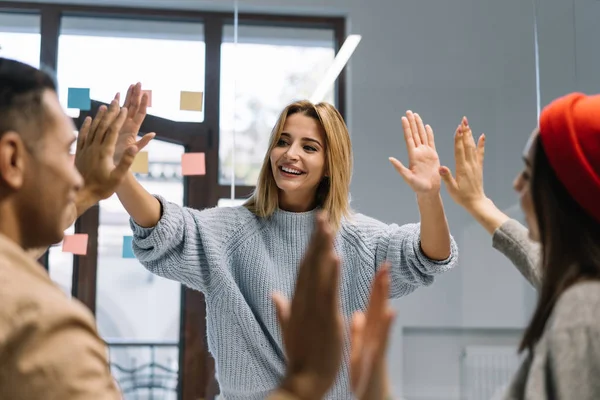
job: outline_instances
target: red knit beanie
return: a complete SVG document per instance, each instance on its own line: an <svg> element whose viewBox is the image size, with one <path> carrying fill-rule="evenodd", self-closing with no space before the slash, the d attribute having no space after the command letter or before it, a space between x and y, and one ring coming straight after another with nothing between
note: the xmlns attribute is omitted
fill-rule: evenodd
<svg viewBox="0 0 600 400"><path fill-rule="evenodd" d="M539 124L541 141L550 163L558 178L578 204L600 223L600 95L588 96L581 93L572 93L555 100L542 110Z"/></svg>

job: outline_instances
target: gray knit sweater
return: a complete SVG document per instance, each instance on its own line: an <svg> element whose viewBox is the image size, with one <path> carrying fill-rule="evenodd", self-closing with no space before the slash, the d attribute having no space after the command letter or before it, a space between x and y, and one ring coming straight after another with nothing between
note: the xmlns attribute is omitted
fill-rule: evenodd
<svg viewBox="0 0 600 400"><path fill-rule="evenodd" d="M592 281L575 284L561 295L547 323L544 334L535 347L534 352L526 357L502 398L508 400L600 400L600 282ZM539 266L539 247L528 239L528 230L515 220L509 220L494 233L493 246L507 256L536 288L539 288L542 276Z"/></svg>
<svg viewBox="0 0 600 400"><path fill-rule="evenodd" d="M216 369L222 395L228 400L263 400L278 384L284 375L285 365L281 334L270 295L276 290L291 298L293 293L299 265L312 234L315 212L295 213L278 210L271 218L258 218L244 207L214 208L201 211L177 206L157 196L163 207L163 215L155 228L141 228L131 221L134 237L133 246L136 256L147 269L156 274L182 283L206 294L208 346L216 361ZM341 303L343 314L349 317L355 310L364 310L368 301L372 279L378 266L386 259L392 263L390 293L395 298L407 295L419 287L432 284L434 277L456 265L458 251L453 239L451 256L445 261L431 261L420 250L420 224L389 225L356 213L351 221L344 221L336 237L335 248L342 262ZM345 362L327 399L351 399L347 362ZM344 353L347 358L349 349L346 343Z"/></svg>

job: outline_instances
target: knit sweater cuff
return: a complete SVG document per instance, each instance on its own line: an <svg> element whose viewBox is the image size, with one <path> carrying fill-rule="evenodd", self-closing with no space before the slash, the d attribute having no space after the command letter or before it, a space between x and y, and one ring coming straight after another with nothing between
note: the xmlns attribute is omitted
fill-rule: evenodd
<svg viewBox="0 0 600 400"><path fill-rule="evenodd" d="M150 236L161 224L164 225L166 220L169 220L173 213L173 209L174 205L170 204L165 198L159 195L152 195L161 203L161 210L162 214L156 226L152 227L143 227L139 225L130 217L129 221L133 234L139 239L144 239Z"/></svg>
<svg viewBox="0 0 600 400"><path fill-rule="evenodd" d="M140 261L144 261L148 258L156 258L158 254L168 250L166 244L171 242L176 235L177 229L181 227L185 222L181 207L171 203L159 195L154 195L160 203L163 211L160 219L155 227L146 228L140 226L130 217L130 225L132 229L134 238L133 246L134 252ZM150 252L144 251L138 251L141 249L154 249Z"/></svg>
<svg viewBox="0 0 600 400"><path fill-rule="evenodd" d="M418 224L418 234L413 235L413 245L414 253L423 269L423 272L429 275L435 275L443 273L451 269L455 266L458 259L458 247L452 235L450 235L450 254L446 259L440 260L429 258L422 250L420 234L420 224Z"/></svg>

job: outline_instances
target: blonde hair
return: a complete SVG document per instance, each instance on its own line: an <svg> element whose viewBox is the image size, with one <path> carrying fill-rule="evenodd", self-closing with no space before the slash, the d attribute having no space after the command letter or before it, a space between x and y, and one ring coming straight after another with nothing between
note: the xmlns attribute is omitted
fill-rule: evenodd
<svg viewBox="0 0 600 400"><path fill-rule="evenodd" d="M341 115L335 107L330 104L324 102L316 104L303 100L288 105L281 113L270 136L268 149L266 153L255 190L251 197L244 203L245 207L259 217L270 217L279 207L279 191L275 181L269 155L280 139L287 117L296 114L301 114L311 118L318 122L325 136L325 163L327 176L323 178L317 189L316 198L317 205L326 210L333 228L337 231L341 224L342 218L351 216L351 209L349 203L349 189L352 172L352 149L348 129Z"/></svg>

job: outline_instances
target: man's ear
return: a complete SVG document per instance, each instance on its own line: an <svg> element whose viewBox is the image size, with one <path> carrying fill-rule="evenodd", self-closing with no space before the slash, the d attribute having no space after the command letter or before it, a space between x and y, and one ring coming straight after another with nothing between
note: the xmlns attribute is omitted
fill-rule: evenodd
<svg viewBox="0 0 600 400"><path fill-rule="evenodd" d="M0 138L0 183L4 186L13 190L17 190L21 188L24 182L26 154L27 150L23 141L20 135L13 131L7 131Z"/></svg>

